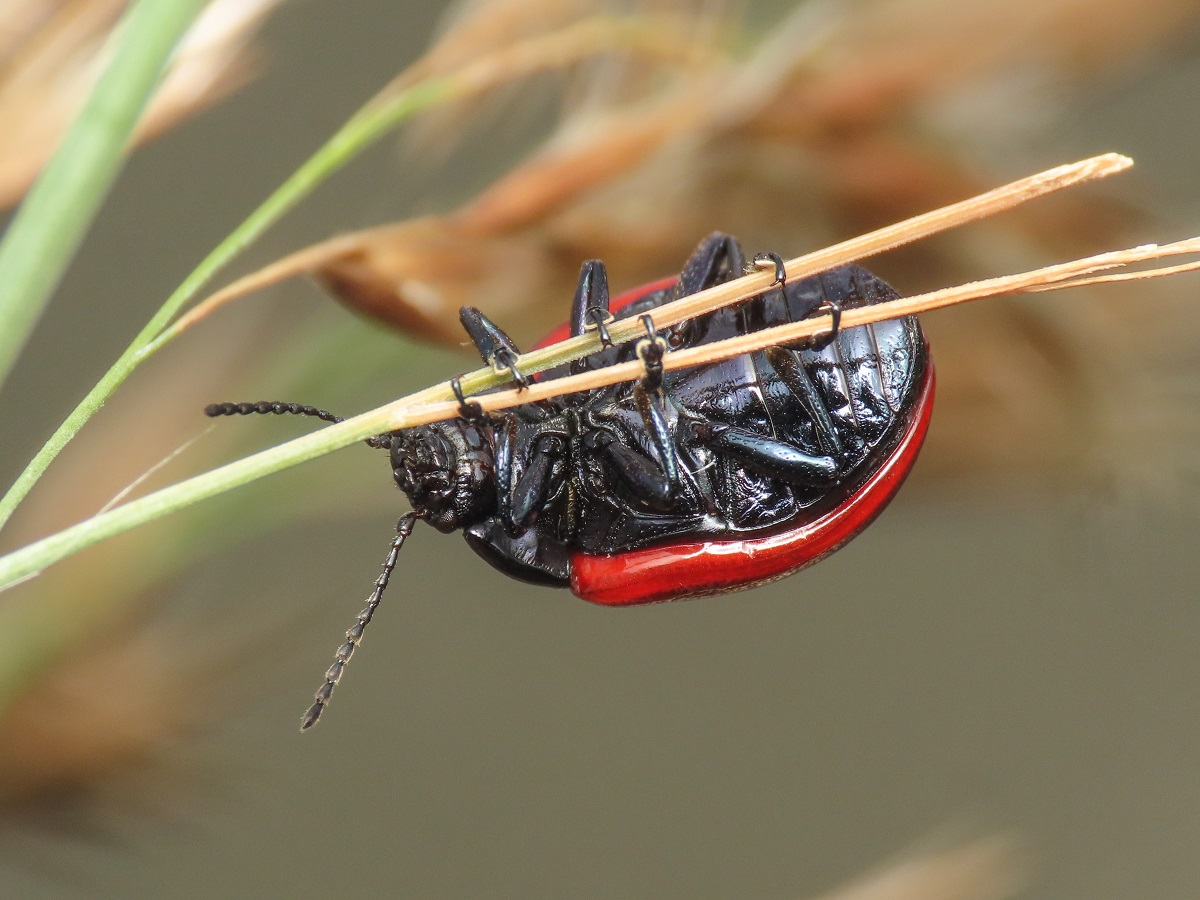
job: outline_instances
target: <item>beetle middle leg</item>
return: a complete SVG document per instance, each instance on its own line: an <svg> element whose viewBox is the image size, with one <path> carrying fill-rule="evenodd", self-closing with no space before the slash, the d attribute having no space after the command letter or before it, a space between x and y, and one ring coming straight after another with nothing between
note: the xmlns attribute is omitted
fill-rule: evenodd
<svg viewBox="0 0 1200 900"><path fill-rule="evenodd" d="M651 315L642 315L641 321L648 334L635 345L635 352L645 368L645 373L633 392L634 400L648 435L659 457L666 482L672 491L678 489L680 467L677 450L667 425L662 387L664 375L663 358L667 351L666 341L656 330Z"/></svg>
<svg viewBox="0 0 1200 900"><path fill-rule="evenodd" d="M507 370L520 388L529 387L530 379L516 368L516 362L520 352L513 341L502 329L474 307L465 306L460 309L460 321L485 362L491 366L496 372L501 373Z"/></svg>
<svg viewBox="0 0 1200 900"><path fill-rule="evenodd" d="M459 405L458 416L467 422L476 424L486 422L487 418L480 404L476 401L467 399L463 392L459 377L451 378L449 383L452 391Z"/></svg>
<svg viewBox="0 0 1200 900"><path fill-rule="evenodd" d="M618 477L629 489L632 495L651 509L658 512L670 511L676 496L676 486L656 463L638 450L630 447L616 436L602 429L594 429L585 436L583 443L586 450L603 455Z"/></svg>
<svg viewBox="0 0 1200 900"><path fill-rule="evenodd" d="M813 423L820 447L826 453L839 458L844 452L843 444L836 431L826 404L808 374L799 356L795 351L782 347L770 347L765 352L766 358L779 375L781 380L801 405Z"/></svg>
<svg viewBox="0 0 1200 900"><path fill-rule="evenodd" d="M742 249L736 238L722 232L714 232L702 241L685 264L679 277L678 296L688 296L742 275L745 268L745 261Z"/></svg>
<svg viewBox="0 0 1200 900"><path fill-rule="evenodd" d="M534 525L540 512L557 492L558 484L563 476L559 463L564 457L567 442L563 436L552 433L541 434L535 444L526 468L511 491L511 521L518 530Z"/></svg>

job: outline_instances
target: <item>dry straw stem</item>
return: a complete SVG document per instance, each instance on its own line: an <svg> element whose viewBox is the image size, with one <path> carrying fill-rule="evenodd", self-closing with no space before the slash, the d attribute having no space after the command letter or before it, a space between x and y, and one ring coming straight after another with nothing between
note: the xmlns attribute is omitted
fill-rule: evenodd
<svg viewBox="0 0 1200 900"><path fill-rule="evenodd" d="M978 299L1018 293L1036 293L1105 282L1159 277L1200 269L1200 261L1128 273L1097 275L1093 273L1169 256L1200 253L1200 237L1163 245L1152 245L1101 254L1024 273L993 278L846 311L841 316L841 327L846 328L925 312ZM821 316L666 354L662 366L667 370L696 367L807 338L832 328L830 316ZM644 372L641 362L634 361L534 385L527 389L498 392L475 398L487 412L638 379ZM458 413L457 402L430 403L419 407L401 401L386 408L392 409L391 431L450 418ZM788 268L803 261L803 257L788 263ZM754 295L743 290L736 299ZM682 300L661 309L677 306Z"/></svg>
<svg viewBox="0 0 1200 900"><path fill-rule="evenodd" d="M1131 158L1115 153L1107 153L1038 173L978 195L788 261L785 266L788 279L794 280L868 257L977 220L983 219L1068 187L1120 173L1134 165ZM652 313L653 324L660 329L732 304L769 289L773 275L764 272L731 281L655 309ZM521 356L517 363L522 372L534 373L578 359L602 349L597 334L585 334ZM436 386L375 411L391 410L391 417L384 422L387 430L421 424L409 416L415 404L451 399L448 387ZM485 368L461 377L462 388L469 394L497 386L504 379ZM641 337L644 327L634 319L612 323L608 330L615 344ZM792 340L828 329L828 320L814 319L792 326L800 332ZM611 383L634 378L615 366L604 370L606 375L621 372ZM501 394L489 395L485 408L504 408L497 405ZM673 362L671 367L715 361L708 359L682 363ZM886 318L909 314L892 311L878 316ZM566 386L560 393L590 388ZM516 405L532 396L522 391L521 400L507 405ZM440 414L436 418L448 418L455 413ZM562 386L566 379L553 382Z"/></svg>
<svg viewBox="0 0 1200 900"><path fill-rule="evenodd" d="M451 400L450 388L442 383L395 402L148 495L91 518L0 558L0 589L85 548L197 502L351 444L370 435L455 416L459 408ZM1016 205L1051 191L1126 169L1132 162L1124 156L1108 154L1021 180L1005 187L788 262L787 273L793 279L867 256ZM1050 289L1095 280L1095 273L1136 262L1180 253L1200 252L1199 238L1160 247L1152 246L1111 253L1016 276L1008 276L851 311L842 316L846 327L997 294ZM818 333L831 325L825 316L666 356L665 366L672 369L734 355ZM743 300L769 289L773 276L764 273L747 276L657 309L653 318L659 328ZM526 390L495 393L479 398L486 409L497 409L599 385L640 378L640 364L628 364L536 385ZM523 356L518 362L526 372L541 371L599 350L598 338L587 334ZM463 390L474 393L503 385L507 376L482 368L462 377ZM640 336L641 323L622 321L609 328L614 340L626 341ZM1141 278L1167 273L1175 268L1139 273Z"/></svg>

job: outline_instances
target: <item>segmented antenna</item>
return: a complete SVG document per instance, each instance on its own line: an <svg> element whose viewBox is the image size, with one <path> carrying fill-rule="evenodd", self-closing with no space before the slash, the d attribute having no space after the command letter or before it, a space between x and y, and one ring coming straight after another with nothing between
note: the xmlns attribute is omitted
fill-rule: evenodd
<svg viewBox="0 0 1200 900"><path fill-rule="evenodd" d="M370 622L396 565L401 547L411 532L418 515L414 513L408 513L397 522L397 532L390 545L390 549L366 606L359 614L354 625L346 633L346 642L338 649L333 665L326 671L324 683L315 694L315 701L303 717L300 729L302 733L316 724L324 709L329 703L334 689L340 680L347 664L360 644L366 627Z"/></svg>
<svg viewBox="0 0 1200 900"><path fill-rule="evenodd" d="M262 414L282 415L287 414L313 417L334 424L342 422L344 418L312 406L295 403L276 401L257 401L246 403L215 403L205 407L204 414L209 417ZM391 449L391 435L383 434L364 439L365 443L376 449Z"/></svg>

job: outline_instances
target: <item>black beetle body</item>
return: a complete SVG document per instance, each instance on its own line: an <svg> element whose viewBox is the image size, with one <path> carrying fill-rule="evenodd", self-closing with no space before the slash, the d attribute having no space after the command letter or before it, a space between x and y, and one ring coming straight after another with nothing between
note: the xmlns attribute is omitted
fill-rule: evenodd
<svg viewBox="0 0 1200 900"><path fill-rule="evenodd" d="M664 376L658 391L627 383L519 407L488 420L444 422L395 433L391 447L394 476L418 513L444 532L461 528L472 549L505 574L534 583L567 586L574 553L608 556L684 538L722 540L779 529L842 501L873 462L894 446L926 373L927 354L918 321L911 318L842 330L822 349L775 348ZM691 347L802 319L823 308L848 308L895 299L894 290L860 266L842 266L668 329L662 336L670 349ZM617 319L637 316L660 305L742 274L742 253L734 239L716 233L701 244L676 284L647 292L616 312ZM635 345L607 348L585 360L587 367L602 367L637 358ZM571 324L574 334L587 327L580 309L594 309L582 285ZM600 283L592 262L580 282ZM494 344L496 328L489 321L487 339Z"/></svg>
<svg viewBox="0 0 1200 900"><path fill-rule="evenodd" d="M472 549L503 573L531 583L570 587L579 597L607 605L630 605L734 590L782 577L831 553L864 528L890 500L914 462L930 417L934 370L915 317L839 330L841 310L895 299L895 291L866 270L851 264L785 285L783 263L773 255L777 285L765 293L657 333L646 311L742 275L746 265L737 240L717 232L702 242L677 279L648 285L619 297L611 311L604 265L594 260L584 264L568 324L553 339L597 329L604 350L547 374L548 378L640 359L646 372L640 381L569 395L488 416L451 381L460 402L460 418L372 437L369 445L389 449L395 481L408 497L413 510L400 519L380 576L303 720L302 731L316 723L379 604L404 542L418 518L445 532L461 530ZM833 331L821 340L769 349L686 370L664 371L664 354L792 322L826 311L832 313ZM522 385L529 383L516 364L519 353L509 336L477 310L467 307L460 318L484 360ZM297 403L212 404L206 414L292 413L339 421L333 414ZM648 336L632 345L612 346L606 326L615 318L641 317Z"/></svg>

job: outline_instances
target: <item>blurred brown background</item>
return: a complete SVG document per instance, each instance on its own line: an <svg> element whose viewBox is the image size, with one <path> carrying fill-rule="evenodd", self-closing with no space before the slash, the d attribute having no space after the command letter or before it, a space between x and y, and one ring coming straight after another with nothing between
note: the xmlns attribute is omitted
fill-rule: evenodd
<svg viewBox="0 0 1200 900"><path fill-rule="evenodd" d="M977 480L914 478L879 522L844 551L797 578L731 597L620 612L591 607L562 593L519 585L494 574L457 539L417 530L369 636L322 726L301 740L297 720L376 573L401 504L380 458L361 447L274 478L269 501L312 505L299 525L250 537L156 589L156 613L168 631L198 627L212 644L196 694L173 699L210 708L159 760L97 779L95 789L34 792L10 806L0 841L0 895L16 897L322 897L804 897L820 894L896 856L1005 831L1025 847L1030 898L1193 898L1200 887L1200 611L1195 470L1184 464L1150 500L1122 491L1000 492ZM137 151L0 402L0 472L8 482L190 267L362 102L427 45L439 11L433 4L301 0L286 5L265 27L266 65L244 92ZM971 152L993 183L1097 152L1117 149L1139 161L1123 189L1151 214L1138 243L1199 232L1200 37L1183 35L1172 45L1069 95L1052 120ZM339 231L444 208L472 195L524 149L520 135L467 145L429 179L398 167L395 143L386 141L332 181L239 263L239 272ZM373 332L301 282L224 313L235 329L261 336L264 317L306 321L307 335L331 329L376 355L378 368L346 385L336 375L289 381L289 399L355 412L464 369L463 358ZM129 420L172 418L171 447L206 428L199 411L206 400L257 399L254 342L197 362L190 394L169 411L148 405ZM1169 369L1176 421L1191 425L1199 371ZM1122 451L1129 467L1191 431L1135 433ZM266 445L305 426L272 420L223 423ZM139 688L137 668L97 668L94 678L116 699ZM104 472L114 458L91 458L88 430L72 449L77 467ZM364 497L352 508L320 506L348 483ZM306 353L305 338L284 333L275 353ZM1112 357L1114 370L1142 371L1143 355ZM125 387L148 390L162 358ZM119 582L132 562L119 556L108 580ZM936 416L928 445L936 453L943 425ZM187 337L163 356L189 353Z"/></svg>

